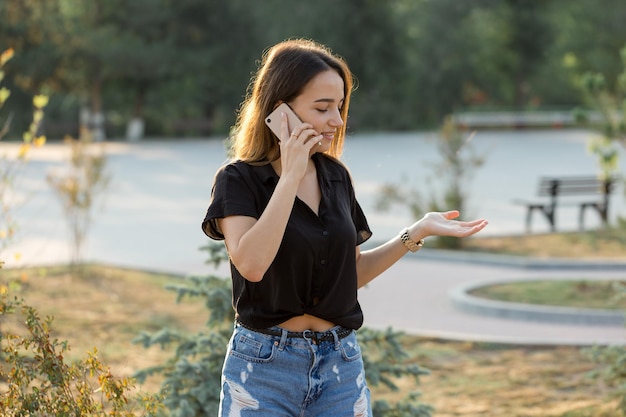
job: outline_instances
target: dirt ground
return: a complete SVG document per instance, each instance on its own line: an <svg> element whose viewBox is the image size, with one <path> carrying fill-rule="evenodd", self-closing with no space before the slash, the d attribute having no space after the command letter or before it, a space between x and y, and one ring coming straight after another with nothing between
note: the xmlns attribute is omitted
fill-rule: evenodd
<svg viewBox="0 0 626 417"><path fill-rule="evenodd" d="M422 378L419 388L423 395L423 401L435 407L435 416L445 417L460 416L556 416L586 416L601 417L615 416L616 401L609 401L609 389L600 381L591 379L589 374L596 366L579 347L527 347L443 341L442 340L414 340L417 362L431 370L431 374Z"/></svg>
<svg viewBox="0 0 626 417"><path fill-rule="evenodd" d="M422 401L435 407L434 416L494 416L502 417L531 416L602 417L615 416L616 401L608 399L609 390L601 381L590 379L588 375L595 366L579 347L526 347L433 340L406 336L403 343L412 356L411 360L430 370L432 374L422 377L418 388L422 393ZM171 355L155 347L147 350L131 341L142 330L154 331L166 326L195 332L203 329L207 312L200 302L175 303L175 294L163 288L165 284L175 282L178 278L106 267L99 270L97 278L81 279L50 269L31 270L19 273L16 278L22 283L22 294L28 303L38 309L42 316L54 315L55 336L70 343L72 357L79 358L94 347L98 348L101 360L110 365L114 375L127 376L139 369L160 363ZM373 397L393 400L404 396L406 390L414 388L411 381L398 381L402 392L388 392L373 386ZM148 380L141 390L155 393L161 384L159 380Z"/></svg>

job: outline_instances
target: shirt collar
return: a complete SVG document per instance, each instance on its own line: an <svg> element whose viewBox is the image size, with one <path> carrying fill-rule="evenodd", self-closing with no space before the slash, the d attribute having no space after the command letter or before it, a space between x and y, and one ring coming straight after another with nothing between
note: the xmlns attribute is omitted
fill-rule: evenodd
<svg viewBox="0 0 626 417"><path fill-rule="evenodd" d="M272 181L275 185L278 181L278 176L275 172L270 162L266 163L268 164L258 166L256 167L258 175L262 182L266 184Z"/></svg>

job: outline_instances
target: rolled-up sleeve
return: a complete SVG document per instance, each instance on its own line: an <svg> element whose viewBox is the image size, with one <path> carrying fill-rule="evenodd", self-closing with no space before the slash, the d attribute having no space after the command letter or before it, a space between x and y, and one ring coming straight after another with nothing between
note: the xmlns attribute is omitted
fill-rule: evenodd
<svg viewBox="0 0 626 417"><path fill-rule="evenodd" d="M210 203L204 219L202 223L202 229L206 235L215 240L223 240L224 237L217 225L217 219L235 215L251 216L252 217L259 218L259 213L255 203L254 193L245 177L234 164L230 164L223 167L216 173L213 184Z"/></svg>

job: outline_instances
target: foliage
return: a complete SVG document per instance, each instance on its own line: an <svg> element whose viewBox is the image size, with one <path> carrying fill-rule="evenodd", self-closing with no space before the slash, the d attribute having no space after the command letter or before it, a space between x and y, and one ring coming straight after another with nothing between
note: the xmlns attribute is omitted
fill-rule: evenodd
<svg viewBox="0 0 626 417"><path fill-rule="evenodd" d="M364 353L363 358L366 377L369 386L377 386L382 385L395 392L398 388L394 379L406 377L413 378L415 384L419 383L419 376L428 375L429 371L410 361L410 357L398 341L403 333L394 331L390 328L384 331L378 331L363 327L358 333L358 339ZM429 417L433 410L431 406L419 402L420 393L414 390L410 392L406 398L394 404L390 404L385 400L374 400L372 405L373 413L376 417Z"/></svg>
<svg viewBox="0 0 626 417"><path fill-rule="evenodd" d="M618 406L618 410L622 416L626 416L626 346L614 345L616 346L596 346L589 349L584 349L584 352L596 362L602 366L591 373L593 377L602 379L615 390L611 394L620 399ZM626 299L626 285L622 282L617 281L614 285L614 298L621 300Z"/></svg>
<svg viewBox="0 0 626 417"><path fill-rule="evenodd" d="M97 349L87 353L86 357L78 362L67 364L65 357L70 348L67 341L59 341L53 338L52 318L41 319L37 311L22 300L16 298L11 299L10 292L5 289L0 295L0 318L4 319L13 318L12 322L22 324L23 328L14 332L4 331L0 340L3 354L0 366L0 414L7 417L30 416L65 416L69 417L94 416L128 417L137 415L154 416L162 406L158 396L142 394L131 395L130 391L135 387L132 379L115 377L107 366L98 359Z"/></svg>
<svg viewBox="0 0 626 417"><path fill-rule="evenodd" d="M603 178L614 178L618 181L621 174L619 170L619 154L616 144L620 144L626 150L626 46L623 46L620 53L622 65L622 72L616 76L615 80L609 80L607 76L599 72L586 72L580 78L580 85L591 108L600 114L600 137L590 140L588 149L596 158ZM589 117L586 113L579 111L578 115L582 122L589 123Z"/></svg>
<svg viewBox="0 0 626 417"><path fill-rule="evenodd" d="M82 252L92 221L94 205L106 190L110 180L106 167L106 156L102 147L96 152L88 134L79 139L66 138L66 142L71 149L70 165L68 173L62 174L49 174L47 180L55 192L61 203L69 231L72 250L72 264L77 265L82 259Z"/></svg>
<svg viewBox="0 0 626 417"><path fill-rule="evenodd" d="M587 72L580 76L578 81L587 101L591 108L600 114L600 130L602 134L601 143L591 150L599 156L600 164L603 169L603 174L614 174L617 168L617 153L614 149L610 149L611 142L617 142L626 148L626 45L621 50L620 54L623 71L611 81L605 74L598 72ZM588 114L578 113L582 122L590 122Z"/></svg>
<svg viewBox="0 0 626 417"><path fill-rule="evenodd" d="M189 285L179 285L168 287L171 291L176 291L179 303L184 297L206 297L206 308L211 312L207 324L207 331L191 335L165 328L155 333L141 333L135 341L147 347L157 345L164 349L173 349L173 356L163 364L139 371L135 376L139 381L143 381L149 376L157 374L164 376L163 385L164 405L169 409L172 417L180 417L206 415L217 415L221 386L220 382L222 365L226 352L226 347L232 331L232 320L234 316L230 307L230 288L227 281L215 276L207 277L189 277Z"/></svg>
<svg viewBox="0 0 626 417"><path fill-rule="evenodd" d="M606 136L599 136L589 140L588 142L587 149L589 153L595 156L600 170L600 176L602 179L611 178L617 178L619 170L619 152L614 141Z"/></svg>
<svg viewBox="0 0 626 417"><path fill-rule="evenodd" d="M23 134L21 142L17 155L13 156L3 155L0 159L0 254L11 241L17 228L16 222L11 218L14 207L11 193L15 191L20 172L28 161L28 155L32 147L41 147L46 141L46 137L40 133L40 128L44 114L44 109L48 103L48 97L43 95L36 95L32 100L32 120L28 128ZM0 83L4 77L3 67L14 55L13 49L8 49L0 54ZM0 109L2 109L12 93L7 87L0 87ZM12 112L9 117L0 124L0 141L9 130L12 118ZM0 257L0 266L3 261Z"/></svg>
<svg viewBox="0 0 626 417"><path fill-rule="evenodd" d="M626 6L622 0L605 0L604 8L586 0L552 0L539 2L483 0L444 0L334 1L296 2L284 0L253 2L246 0L134 0L53 1L27 0L4 0L0 5L3 20L0 29L0 49L12 47L21 55L8 77L18 93L21 110L31 104L23 99L45 89L56 96L48 111L55 114L55 123L74 122L79 108L89 106L91 113L106 116L106 127L113 136L123 135L123 125L133 118L145 118L147 135L227 133L261 51L277 41L294 36L318 39L346 58L360 84L354 95L350 121L351 129L411 129L436 125L443 116L466 108L564 106L580 104L571 80L563 69L563 56L570 54L579 62L581 71L592 71L615 75L616 60L611 53L626 34L623 18ZM23 118L15 117L19 132ZM47 129L59 131L50 120Z"/></svg>
<svg viewBox="0 0 626 417"><path fill-rule="evenodd" d="M473 132L467 136L460 131L452 117L448 116L445 119L441 128L437 144L439 153L443 159L435 168L435 177L444 178L446 183L444 195L440 204L433 202L433 208L440 207L438 208L449 207L456 208L463 213L467 199L466 193L468 182L471 178L474 170L483 165L485 157L475 155L471 147L471 141L475 133Z"/></svg>
<svg viewBox="0 0 626 417"><path fill-rule="evenodd" d="M232 329L234 314L231 304L231 291L230 280L211 275L204 277L190 276L185 284L166 287L176 293L178 303L187 297L203 297L208 313L207 329L194 335L188 335L166 328L154 333L143 332L134 340L146 347L159 346L164 349L173 349L173 356L164 364L139 371L135 376L140 382L153 375L163 375L162 391L165 406L169 409L172 417L185 417L217 414L221 384L221 371ZM399 343L400 334L389 329L383 332L364 328L359 330L358 337L362 346L366 377L370 386L383 385L393 390L399 389L394 382L395 378L412 377L417 384L420 376L429 372L415 364L410 364L410 359ZM412 392L407 398L393 405L381 400L372 403L376 416L389 417L430 416L431 407L418 401L419 392ZM208 263L217 267L228 258L223 244L211 243L201 248L209 254Z"/></svg>
<svg viewBox="0 0 626 417"><path fill-rule="evenodd" d="M508 0L505 21L509 22L507 42L505 44L513 53L512 61L507 67L515 81L514 90L514 103L519 110L526 107L533 101L529 94L539 95L540 91L530 91L530 78L544 61L547 50L552 41L554 28L549 25L546 16L546 10L552 1L531 2L516 0Z"/></svg>
<svg viewBox="0 0 626 417"><path fill-rule="evenodd" d="M418 190L412 188L406 181L402 181L400 185L386 184L381 189L375 206L380 210L388 210L393 203L408 206L414 218L419 218L429 211L444 211L455 209L464 214L468 197L466 192L474 170L480 167L484 162L484 157L474 155L470 143L473 133L466 137L458 128L452 117L447 117L440 130L437 140L437 148L442 160L435 165L434 177L443 181L443 193L438 193L431 189L431 196L429 201L425 201ZM463 240L455 237L442 236L437 238L437 246L444 248L457 249L461 248Z"/></svg>

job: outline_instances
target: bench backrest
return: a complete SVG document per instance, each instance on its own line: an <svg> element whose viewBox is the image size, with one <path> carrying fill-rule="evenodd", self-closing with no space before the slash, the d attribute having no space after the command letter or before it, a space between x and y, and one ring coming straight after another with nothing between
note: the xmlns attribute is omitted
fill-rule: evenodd
<svg viewBox="0 0 626 417"><path fill-rule="evenodd" d="M613 187L616 182L612 179L600 179L596 177L565 177L557 178L543 177L540 180L538 195L543 196L549 196L554 198L560 195L600 195L608 198L609 194L613 191Z"/></svg>

